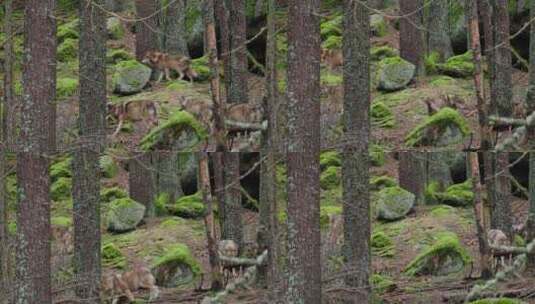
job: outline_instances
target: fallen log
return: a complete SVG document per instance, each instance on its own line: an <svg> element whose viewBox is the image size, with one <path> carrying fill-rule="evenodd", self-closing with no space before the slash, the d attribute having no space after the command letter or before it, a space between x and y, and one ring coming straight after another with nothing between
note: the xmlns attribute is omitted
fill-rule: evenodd
<svg viewBox="0 0 535 304"><path fill-rule="evenodd" d="M247 132L262 131L267 129L267 124L266 122L260 123L262 124L256 123L249 123L230 120L225 120L225 124L229 132Z"/></svg>
<svg viewBox="0 0 535 304"><path fill-rule="evenodd" d="M535 292L535 288L532 287L530 288L510 289L497 292L492 292L490 291L486 292L482 292L472 297L471 301L488 298L508 297L511 298L521 298L534 293ZM465 300L468 294L467 292L454 292L456 293L445 294L441 296L444 302L455 304L459 303L465 303Z"/></svg>

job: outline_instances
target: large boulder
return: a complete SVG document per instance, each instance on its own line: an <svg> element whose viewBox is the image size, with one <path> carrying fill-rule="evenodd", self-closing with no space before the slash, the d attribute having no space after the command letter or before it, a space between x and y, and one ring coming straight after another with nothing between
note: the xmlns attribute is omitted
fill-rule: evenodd
<svg viewBox="0 0 535 304"><path fill-rule="evenodd" d="M167 205L167 210L172 214L184 218L200 218L204 216L206 211L206 208L203 201L201 192L188 196L184 196L180 198L173 204Z"/></svg>
<svg viewBox="0 0 535 304"><path fill-rule="evenodd" d="M467 180L466 182L449 186L445 191L440 191L438 182L431 182L427 187L425 192L426 198L426 202L431 203L438 203L453 206L455 207L460 206L464 206L468 205L472 203L474 199L474 194L472 190L472 184L470 180Z"/></svg>
<svg viewBox="0 0 535 304"><path fill-rule="evenodd" d="M378 67L378 89L384 91L395 91L403 89L409 84L415 75L416 68L415 65L397 56L395 57L389 57L384 59L379 62Z"/></svg>
<svg viewBox="0 0 535 304"><path fill-rule="evenodd" d="M404 272L409 275L447 275L460 272L464 269L464 266L470 263L471 259L470 255L462 245L457 235L450 232L445 232L437 234L436 241L432 245L423 250L415 259L411 261L405 269Z"/></svg>
<svg viewBox="0 0 535 304"><path fill-rule="evenodd" d="M404 217L410 212L414 205L416 199L415 195L405 190L398 186L388 187L384 188L378 192L377 199L377 218L383 220L396 220L400 219Z"/></svg>
<svg viewBox="0 0 535 304"><path fill-rule="evenodd" d="M475 68L473 61L473 56L471 51L470 51L463 54L451 57L447 59L445 63L441 64L437 64L437 67L440 72L446 75L453 77L470 77L473 75Z"/></svg>
<svg viewBox="0 0 535 304"><path fill-rule="evenodd" d="M142 220L145 213L145 206L129 198L119 198L121 199L116 199L109 203L108 207L109 209L107 213L108 231L113 232L119 233L126 232L133 230L137 227Z"/></svg>
<svg viewBox="0 0 535 304"><path fill-rule="evenodd" d="M462 141L469 132L468 124L463 116L457 111L449 107L445 107L433 115L429 117L423 122L415 127L407 136L405 140L407 146L413 147L429 145L443 147L456 144Z"/></svg>
<svg viewBox="0 0 535 304"><path fill-rule="evenodd" d="M144 87L148 84L152 71L150 68L134 60L129 60L127 61L122 61L115 65L115 73L113 74L112 83L114 88L114 92L120 95L130 95L138 93L142 91Z"/></svg>
<svg viewBox="0 0 535 304"><path fill-rule="evenodd" d="M182 285L191 283L196 276L200 273L200 267L198 263L192 255L188 247L183 244L176 244L169 247L164 251L163 255L157 258L153 264L152 268L152 272L155 277L157 285L168 288L174 288Z"/></svg>

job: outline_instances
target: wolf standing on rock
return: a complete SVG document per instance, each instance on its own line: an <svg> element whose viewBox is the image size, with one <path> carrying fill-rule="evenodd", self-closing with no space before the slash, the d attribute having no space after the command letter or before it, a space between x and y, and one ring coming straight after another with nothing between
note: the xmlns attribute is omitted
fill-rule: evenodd
<svg viewBox="0 0 535 304"><path fill-rule="evenodd" d="M183 80L184 76L187 76L191 83L198 75L191 67L191 60L189 57L178 55L173 56L168 54L156 51L148 51L143 58L142 63L148 65L153 69L158 70L160 73L157 83L160 83L163 77L163 73L165 73L165 76L168 81L171 81L170 72L171 70L175 70L178 74L178 79Z"/></svg>

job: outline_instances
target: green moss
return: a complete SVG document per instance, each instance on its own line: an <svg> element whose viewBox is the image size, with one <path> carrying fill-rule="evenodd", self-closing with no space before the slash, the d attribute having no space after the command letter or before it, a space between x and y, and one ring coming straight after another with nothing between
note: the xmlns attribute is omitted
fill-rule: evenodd
<svg viewBox="0 0 535 304"><path fill-rule="evenodd" d="M72 182L72 178L63 177L59 177L51 186L51 196L52 200L56 201L60 201L65 200L71 197Z"/></svg>
<svg viewBox="0 0 535 304"><path fill-rule="evenodd" d="M80 0L58 0L57 3L57 8L64 11L69 12L75 11L79 6Z"/></svg>
<svg viewBox="0 0 535 304"><path fill-rule="evenodd" d="M56 216L51 218L51 225L56 227L67 228L72 227L73 222L71 217L60 216Z"/></svg>
<svg viewBox="0 0 535 304"><path fill-rule="evenodd" d="M62 43L64 40L69 39L79 39L79 32L75 29L70 26L70 24L65 24L58 27L57 34L58 43Z"/></svg>
<svg viewBox="0 0 535 304"><path fill-rule="evenodd" d="M335 74L326 71L322 73L321 74L321 84L327 86L338 86L342 84L343 82L343 77L340 75Z"/></svg>
<svg viewBox="0 0 535 304"><path fill-rule="evenodd" d="M66 157L54 163L50 166L50 174L52 182L54 182L58 180L58 179L62 177L66 177L67 178L72 177L71 164L72 158L68 157Z"/></svg>
<svg viewBox="0 0 535 304"><path fill-rule="evenodd" d="M99 159L99 166L103 177L108 178L112 178L116 176L119 170L119 168L112 157L108 155L102 155Z"/></svg>
<svg viewBox="0 0 535 304"><path fill-rule="evenodd" d="M326 151L321 153L320 158L320 165L322 170L328 167L334 166L338 166L338 167L342 165L340 155L337 151L331 150L333 151Z"/></svg>
<svg viewBox="0 0 535 304"><path fill-rule="evenodd" d="M434 217L438 218L451 216L451 215L455 214L456 210L456 209L450 206L446 205L438 205L440 206L435 206L430 212L431 216Z"/></svg>
<svg viewBox="0 0 535 304"><path fill-rule="evenodd" d="M373 191L378 191L384 188L389 187L393 187L397 186L397 182L393 178L389 176L384 175L382 176L375 176L371 178L370 185L370 189Z"/></svg>
<svg viewBox="0 0 535 304"><path fill-rule="evenodd" d="M343 42L342 36L330 35L322 44L322 48L325 49L341 49L342 47L342 40Z"/></svg>
<svg viewBox="0 0 535 304"><path fill-rule="evenodd" d="M101 202L106 203L108 203L117 199L126 198L128 197L128 193L123 189L118 187L113 187L109 188L105 188L101 190L100 194L100 198Z"/></svg>
<svg viewBox="0 0 535 304"><path fill-rule="evenodd" d="M197 192L196 194L181 197L173 204L167 206L167 210L172 214L180 217L187 218L199 218L204 216L206 212L206 208L203 201L201 192Z"/></svg>
<svg viewBox="0 0 535 304"><path fill-rule="evenodd" d="M67 38L58 46L57 51L57 58L59 61L66 62L73 60L77 58L78 50L78 41L77 39Z"/></svg>
<svg viewBox="0 0 535 304"><path fill-rule="evenodd" d="M431 129L441 132L447 127L454 125L459 129L463 136L469 135L469 127L464 117L455 110L446 106L433 115L429 117L423 122L414 128L405 139L406 144L412 147L422 145L431 144L425 138L425 133Z"/></svg>
<svg viewBox="0 0 535 304"><path fill-rule="evenodd" d="M431 86L438 87L451 86L455 86L457 85L457 81L453 78L448 76L444 76L440 75L442 76L435 76L434 79L433 77L429 83Z"/></svg>
<svg viewBox="0 0 535 304"><path fill-rule="evenodd" d="M513 242L513 246L520 247L524 247L526 246L526 242L522 236L515 234Z"/></svg>
<svg viewBox="0 0 535 304"><path fill-rule="evenodd" d="M437 73L438 71L438 65L440 62L440 54L437 52L431 52L431 53L426 56L425 55L424 62L426 73L428 75L432 75Z"/></svg>
<svg viewBox="0 0 535 304"><path fill-rule="evenodd" d="M386 106L382 101L372 102L371 109L371 118L373 126L376 126L382 128L390 128L394 127L395 123L395 118L390 108Z"/></svg>
<svg viewBox="0 0 535 304"><path fill-rule="evenodd" d="M181 134L186 128L194 131L197 137L198 141L197 143L203 140L207 137L207 132L199 121L191 114L185 111L178 111L172 114L171 114L168 120L155 128L141 140L140 145L143 150L149 150L160 147L169 147Z"/></svg>
<svg viewBox="0 0 535 304"><path fill-rule="evenodd" d="M126 265L126 259L120 250L115 244L110 242L103 245L101 252L102 254L102 263L104 267L109 268L115 268L124 269Z"/></svg>
<svg viewBox="0 0 535 304"><path fill-rule="evenodd" d="M342 214L342 207L340 206L321 206L320 209L320 225L321 229L324 229L328 227L330 222L330 217L334 215L338 215Z"/></svg>
<svg viewBox="0 0 535 304"><path fill-rule="evenodd" d="M116 17L112 17L107 20L107 25L108 37L114 40L118 40L123 38L125 32L120 20Z"/></svg>
<svg viewBox="0 0 535 304"><path fill-rule="evenodd" d="M163 255L156 258L153 264L152 268L156 268L162 266L170 264L170 263L178 265L182 264L189 266L194 275L200 274L201 270L199 263L195 259L186 245L182 244L175 244L170 246L165 250Z"/></svg>
<svg viewBox="0 0 535 304"><path fill-rule="evenodd" d="M375 255L383 257L393 257L395 253L395 246L391 238L382 231L379 231L372 234L371 239L371 243L372 251Z"/></svg>
<svg viewBox="0 0 535 304"><path fill-rule="evenodd" d="M112 64L116 64L120 62L125 61L133 60L135 59L133 55L127 51L123 49L112 49L114 50L110 50L107 52L106 59L107 63Z"/></svg>
<svg viewBox="0 0 535 304"><path fill-rule="evenodd" d="M9 234L14 235L16 235L17 229L17 223L14 221L9 221L8 224L7 229Z"/></svg>
<svg viewBox="0 0 535 304"><path fill-rule="evenodd" d="M322 189L327 190L335 188L339 186L341 181L341 168L332 166L333 167L328 167L321 173L320 180L320 185Z"/></svg>
<svg viewBox="0 0 535 304"><path fill-rule="evenodd" d="M177 217L173 217L165 220L160 223L160 227L167 229L171 228L175 228L185 223L185 220L181 218Z"/></svg>
<svg viewBox="0 0 535 304"><path fill-rule="evenodd" d="M458 184L452 185L445 190L441 190L439 184L436 182L430 182L426 188L425 192L426 202L430 204L438 203L443 204L454 206L465 206L472 203L474 198L474 195L472 191L472 185L470 180L467 180L466 182Z"/></svg>
<svg viewBox="0 0 535 304"><path fill-rule="evenodd" d="M320 24L320 30L322 39L325 40L329 38L327 37L334 36L342 36L343 32L342 27L343 20L343 16L342 15L338 15L331 19L329 19L325 21Z"/></svg>
<svg viewBox="0 0 535 304"><path fill-rule="evenodd" d="M373 289L374 292L380 294L396 287L396 285L392 280L392 279L384 275L377 274L373 274L370 279Z"/></svg>
<svg viewBox="0 0 535 304"><path fill-rule="evenodd" d="M379 167L384 165L385 161L385 152L383 147L379 145L375 144L371 144L369 148L370 157L370 161L373 167L374 166Z"/></svg>
<svg viewBox="0 0 535 304"><path fill-rule="evenodd" d="M524 304L525 302L520 301L520 300L508 298L494 298L490 299L483 299L471 302L469 303L472 304Z"/></svg>
<svg viewBox="0 0 535 304"><path fill-rule="evenodd" d="M196 79L200 81L204 81L210 79L211 74L211 70L209 66L209 61L208 56L205 56L191 60L191 66L192 68L197 74L198 75Z"/></svg>
<svg viewBox="0 0 535 304"><path fill-rule="evenodd" d="M387 35L388 33L388 27L385 18L379 14L375 14L370 16L370 25L372 34L376 37L383 37Z"/></svg>
<svg viewBox="0 0 535 304"><path fill-rule="evenodd" d="M379 47L372 47L370 51L370 59L373 61L379 61L386 58L392 57L396 57L398 56L398 52L394 49L388 46L381 46Z"/></svg>
<svg viewBox="0 0 535 304"><path fill-rule="evenodd" d="M425 249L414 259L407 266L404 271L404 273L411 276L425 274L433 273L438 266L437 264L440 260L445 259L453 255L461 259L464 265L470 264L471 258L468 252L461 244L457 235L450 232L436 234L436 241L432 245Z"/></svg>
<svg viewBox="0 0 535 304"><path fill-rule="evenodd" d="M437 64L438 70L443 73L449 76L456 77L469 77L473 75L475 69L473 61L473 56L471 50L461 55L451 57L443 64Z"/></svg>
<svg viewBox="0 0 535 304"><path fill-rule="evenodd" d="M183 80L175 80L167 84L166 88L173 91L177 91L179 92L184 90L188 88L189 84L187 81Z"/></svg>
<svg viewBox="0 0 535 304"><path fill-rule="evenodd" d="M165 192L163 193L158 194L154 202L156 215L160 216L163 215L167 214L167 210L166 207L170 202L170 194Z"/></svg>
<svg viewBox="0 0 535 304"><path fill-rule="evenodd" d="M72 96L76 94L78 90L78 79L72 78L60 78L58 79L57 80L57 87L56 85L57 98L63 98Z"/></svg>

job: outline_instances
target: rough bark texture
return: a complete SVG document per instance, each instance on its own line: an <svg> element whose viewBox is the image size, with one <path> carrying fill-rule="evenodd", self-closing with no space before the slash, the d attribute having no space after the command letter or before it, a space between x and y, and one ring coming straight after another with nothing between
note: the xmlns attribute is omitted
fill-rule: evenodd
<svg viewBox="0 0 535 304"><path fill-rule="evenodd" d="M494 58L494 68L495 78L492 87L494 94L491 94L491 106L490 113L502 117L511 117L513 112L512 95L512 66L509 36L509 29L510 25L507 0L493 0L493 8L492 21L494 32L493 31L495 45Z"/></svg>
<svg viewBox="0 0 535 304"><path fill-rule="evenodd" d="M369 38L369 12L360 2L348 0L345 2L343 51L344 57L344 141L342 162L344 239L343 253L345 260L345 267L348 273L345 277L345 282L348 287L358 290L345 299L343 303L369 303L371 295L371 288L369 282L371 269L370 234L371 229L370 214L369 169L370 163L368 150L370 133L369 109L370 105L370 78L369 56L362 54L369 54L370 45Z"/></svg>
<svg viewBox="0 0 535 304"><path fill-rule="evenodd" d="M156 174L153 165L153 153L149 152L136 155L129 161L129 196L136 201L146 206L145 216L149 216L153 214L153 200L155 196L156 182Z"/></svg>
<svg viewBox="0 0 535 304"><path fill-rule="evenodd" d="M20 131L21 150L17 152L17 177L18 189L17 224L16 299L19 304L44 303L51 303L51 275L50 262L51 246L49 181L48 168L48 154L55 150L55 90L56 68L55 64L56 50L56 37L55 0L30 0L25 2L25 55L23 63L23 82L22 123Z"/></svg>
<svg viewBox="0 0 535 304"><path fill-rule="evenodd" d="M245 0L224 0L229 13L228 23L229 37L229 46L230 50L229 59L229 69L227 69L230 74L228 75L229 83L229 90L227 93L227 103L248 103L247 90L247 65L246 32Z"/></svg>
<svg viewBox="0 0 535 304"><path fill-rule="evenodd" d="M425 48L424 35L422 31L422 8L423 0L400 0L400 12L404 17L400 19L400 56L404 59L414 64L417 68L417 73L422 76L425 73L424 64L424 56Z"/></svg>
<svg viewBox="0 0 535 304"><path fill-rule="evenodd" d="M428 52L431 53L435 52L439 54L442 61L452 56L453 53L450 38L448 32L449 23L448 19L449 9L448 1L431 1L429 4L427 19L428 39Z"/></svg>
<svg viewBox="0 0 535 304"><path fill-rule="evenodd" d="M179 0L172 2L165 8L164 27L164 50L170 54L179 54L189 56L189 53L186 38L186 28L185 24L186 16L186 0Z"/></svg>
<svg viewBox="0 0 535 304"><path fill-rule="evenodd" d="M319 24L320 0L296 0L289 5L288 22L288 86L287 90L288 106L289 144L287 157L288 167L288 280L286 292L286 300L290 303L305 303L309 304L320 303L322 298L321 285L319 212L320 194L319 178L320 120L320 34Z"/></svg>
<svg viewBox="0 0 535 304"><path fill-rule="evenodd" d="M76 295L86 303L100 303L100 289L101 263L100 259L101 247L100 222L100 181L99 158L104 147L105 135L106 95L106 18L103 11L94 6L81 3L80 8L80 76L80 94L79 143L74 153L73 164L73 202L74 246L74 270L77 283ZM103 0L96 0L96 4L103 5Z"/></svg>
<svg viewBox="0 0 535 304"><path fill-rule="evenodd" d="M216 152L211 154L213 164L214 178L214 194L216 198L218 205L218 214L220 227L220 231L223 232L224 230L224 221L226 212L225 211L225 189L224 180L223 171L224 173L223 164L223 152Z"/></svg>
<svg viewBox="0 0 535 304"><path fill-rule="evenodd" d="M183 193L180 181L178 158L178 152L174 151L157 151L153 152L154 158L153 160L156 162L156 170L154 173L156 176L156 188L155 194L158 195L165 193L169 196L169 201L172 202L184 195ZM148 213L149 216L153 216L155 211L153 207Z"/></svg>
<svg viewBox="0 0 535 304"><path fill-rule="evenodd" d="M489 79L490 95L491 100L495 100L494 94L495 92L492 88L495 81L495 75L494 68L495 70L494 57L495 57L494 40L492 21L492 7L489 2L491 0L478 0L479 16L480 16L483 27L484 48L482 54L486 56L486 60L487 62ZM491 109L485 109L488 111Z"/></svg>
<svg viewBox="0 0 535 304"><path fill-rule="evenodd" d="M242 215L240 183L239 158L239 153L227 152L223 152L222 155L223 161L223 165L222 167L224 171L223 175L224 185L224 201L225 207L223 221L222 239L233 240L238 244L240 252L243 248L243 232Z"/></svg>
<svg viewBox="0 0 535 304"><path fill-rule="evenodd" d="M527 239L531 240L535 239L535 152L530 152L529 157L530 162L529 165L529 209L527 227ZM526 101L526 113L532 113L535 109L535 25L532 24L530 31L530 55L529 62L530 60L529 73L529 83ZM535 151L535 126L529 126L527 130L528 142L529 149ZM527 269L534 270L535 268L535 254L529 254L527 261ZM535 1L531 1L530 6L530 13L531 19L535 18Z"/></svg>
<svg viewBox="0 0 535 304"><path fill-rule="evenodd" d="M229 21L229 14L225 4L225 0L214 0L214 8L218 26L220 34L221 59L224 65L224 75L231 76L229 58L230 54ZM230 91L229 85L230 83L230 77L225 77L224 80L226 93Z"/></svg>
<svg viewBox="0 0 535 304"><path fill-rule="evenodd" d="M398 169L399 183L400 187L412 193L416 196L417 203L421 204L425 202L424 193L427 179L426 174L426 157L425 152L411 151L399 152L399 160Z"/></svg>
<svg viewBox="0 0 535 304"><path fill-rule="evenodd" d="M148 51L153 50L158 47L158 36L156 31L158 27L158 17L156 13L159 6L157 0L136 0L136 4L137 18L141 20L136 23L136 37L135 52L137 60L141 61L143 57Z"/></svg>
<svg viewBox="0 0 535 304"><path fill-rule="evenodd" d="M513 236L512 226L513 222L511 204L511 193L510 182L508 177L510 173L508 168L509 164L508 160L509 158L507 152L495 153L491 152L489 155L489 159L491 166L491 174L487 189L491 204L491 229L501 229L511 240Z"/></svg>

